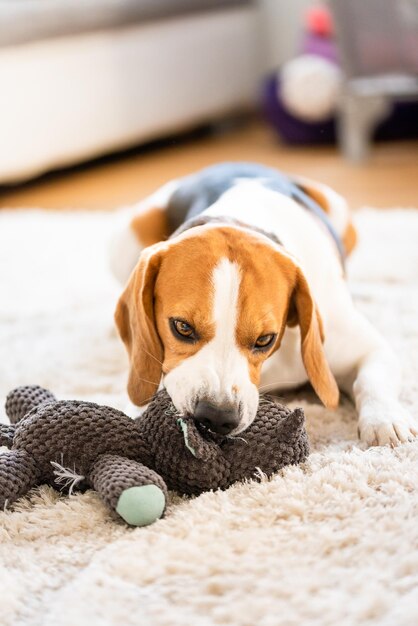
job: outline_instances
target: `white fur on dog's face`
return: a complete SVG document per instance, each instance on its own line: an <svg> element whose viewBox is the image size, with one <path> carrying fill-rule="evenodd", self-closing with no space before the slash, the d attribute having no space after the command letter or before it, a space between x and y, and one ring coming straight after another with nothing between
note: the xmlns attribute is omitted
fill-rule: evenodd
<svg viewBox="0 0 418 626"><path fill-rule="evenodd" d="M178 411L192 415L199 401L215 405L221 411L231 409L238 414L239 421L233 432L240 432L250 424L256 415L258 403L258 386L263 363L279 346L287 324L300 326L302 358L313 386L326 405L333 406L338 400L338 390L325 359L321 320L301 270L289 256L279 251L262 237L231 226L195 227L171 241L145 249L118 303L115 317L118 328L130 356L128 391L131 401L140 406L147 403L160 384L161 377ZM192 335L182 335L175 326L178 322L193 330ZM271 338L265 345L259 342L267 337Z"/></svg>
<svg viewBox="0 0 418 626"><path fill-rule="evenodd" d="M259 396L257 386L251 382L247 359L237 345L238 302L241 277L241 270L237 264L223 257L212 271L213 296L211 317L215 332L214 337L197 352L179 364L164 377L164 384L177 410L183 413L192 414L199 399L205 398L217 404L225 403L237 407L239 411L240 421L235 433L242 431L253 421L257 410Z"/></svg>

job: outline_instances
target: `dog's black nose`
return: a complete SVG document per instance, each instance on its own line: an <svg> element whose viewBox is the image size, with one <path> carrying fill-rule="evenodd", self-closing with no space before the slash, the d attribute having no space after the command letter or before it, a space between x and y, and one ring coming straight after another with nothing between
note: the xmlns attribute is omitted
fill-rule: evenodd
<svg viewBox="0 0 418 626"><path fill-rule="evenodd" d="M204 425L214 432L225 435L233 431L238 426L240 419L238 409L231 405L216 405L204 400L200 400L197 404L193 416L195 421Z"/></svg>

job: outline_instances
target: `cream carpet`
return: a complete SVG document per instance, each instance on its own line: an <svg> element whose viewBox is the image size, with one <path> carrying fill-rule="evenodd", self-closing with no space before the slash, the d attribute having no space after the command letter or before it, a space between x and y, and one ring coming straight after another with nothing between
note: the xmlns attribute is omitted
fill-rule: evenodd
<svg viewBox="0 0 418 626"><path fill-rule="evenodd" d="M356 425L351 405L346 400L336 414L322 408L307 394L291 401L305 406L313 451L305 466L287 469L269 481L236 485L224 493L209 493L192 500L174 498L165 519L146 529L129 529L112 517L93 492L66 498L45 487L34 491L11 511L0 513L0 621L1 625L79 626L186 626L229 625L249 626L352 625L417 626L418 618L418 443L412 442L396 449L361 449L356 436ZM1 211L0 220L0 399L15 385L35 382L52 388L61 397L85 398L124 407L125 355L112 327L112 315L118 288L109 275L106 263L106 244L113 216L106 214L21 212ZM404 367L403 402L418 414L418 211L395 210L381 213L366 209L356 215L362 241L349 266L353 292L359 306L385 334L398 353Z"/></svg>

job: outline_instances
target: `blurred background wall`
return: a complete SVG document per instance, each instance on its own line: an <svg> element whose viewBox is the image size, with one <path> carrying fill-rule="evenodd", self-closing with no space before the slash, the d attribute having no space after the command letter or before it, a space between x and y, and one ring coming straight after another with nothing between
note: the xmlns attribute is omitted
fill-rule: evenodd
<svg viewBox="0 0 418 626"><path fill-rule="evenodd" d="M300 41L301 29L304 13L307 8L314 5L314 0L260 0L259 4L262 12L262 22L266 38L265 61L266 69L271 70L276 68L293 57L297 52Z"/></svg>
<svg viewBox="0 0 418 626"><path fill-rule="evenodd" d="M17 184L48 172L180 133L205 124L214 126L249 112L259 116L281 142L288 146L338 145L344 156L357 163L367 158L373 140L408 139L418 135L418 0L155 0L1 0L0 5L0 185Z"/></svg>

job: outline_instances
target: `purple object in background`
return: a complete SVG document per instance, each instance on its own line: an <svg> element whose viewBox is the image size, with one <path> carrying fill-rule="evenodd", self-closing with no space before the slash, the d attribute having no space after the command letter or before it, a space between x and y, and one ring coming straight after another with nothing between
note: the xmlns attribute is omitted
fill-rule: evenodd
<svg viewBox="0 0 418 626"><path fill-rule="evenodd" d="M336 114L319 122L307 122L296 117L286 109L282 102L280 72L275 73L267 76L262 87L261 104L266 119L286 143L298 145L328 144L336 142ZM319 5L310 8L306 13L304 30L301 43L301 55L307 54L317 56L339 65L338 51L334 37L334 30L332 16L326 7ZM383 122L378 125L373 138L379 140L394 139L408 139L418 137L418 100L402 100L392 103L392 110L390 114ZM353 44L356 50L362 50L364 56L365 52L364 46L371 46L374 61L380 58L375 55L380 51L374 40L371 44L368 29L360 32L358 27L356 31L358 39L361 34L364 40L362 49L358 42ZM416 50L418 45L418 36L413 30L414 40L407 38L408 52ZM366 11L367 7L358 0L356 11ZM388 0L385 6L390 15L394 9ZM391 49L386 47L386 38L383 39L385 54ZM399 41L395 38L392 45L399 49Z"/></svg>
<svg viewBox="0 0 418 626"><path fill-rule="evenodd" d="M331 144L336 142L336 125L335 116L316 123L310 123L302 121L291 114L285 109L280 98L280 79L275 75L271 75L265 79L262 89L261 104L265 118L286 143L298 145L312 145ZM379 124L373 138L379 140L409 139L418 138L418 101L403 101L394 104L392 111L388 118Z"/></svg>
<svg viewBox="0 0 418 626"><path fill-rule="evenodd" d="M315 144L316 145L336 143L336 124L334 116L318 123L310 123L300 120L291 114L284 108L280 98L280 82L275 74L266 78L262 87L261 102L264 115L267 120L286 143L298 145ZM378 125L373 139L380 140L413 139L418 137L418 101L404 101L393 104L393 109L388 118Z"/></svg>
<svg viewBox="0 0 418 626"><path fill-rule="evenodd" d="M271 75L265 79L262 89L262 107L265 117L285 142L292 144L328 144L335 141L335 120L331 118L318 123L309 123L300 120L288 112L283 105L280 96L280 83L279 78L275 75Z"/></svg>
<svg viewBox="0 0 418 626"><path fill-rule="evenodd" d="M338 55L334 40L312 33L306 32L304 35L301 48L301 54L312 54L326 59L338 65Z"/></svg>
<svg viewBox="0 0 418 626"><path fill-rule="evenodd" d="M379 124L374 135L374 139L381 140L413 139L418 137L418 101L401 101L394 102L392 111L388 118Z"/></svg>
<svg viewBox="0 0 418 626"><path fill-rule="evenodd" d="M336 132L334 118L328 118L318 122L306 122L299 119L286 110L280 96L280 84L279 71L274 75L270 75L265 79L262 91L262 105L265 116L284 141L290 144L327 144L335 142ZM307 29L303 34L301 45L301 54L311 54L328 60L337 64L337 52L334 40L330 37Z"/></svg>

